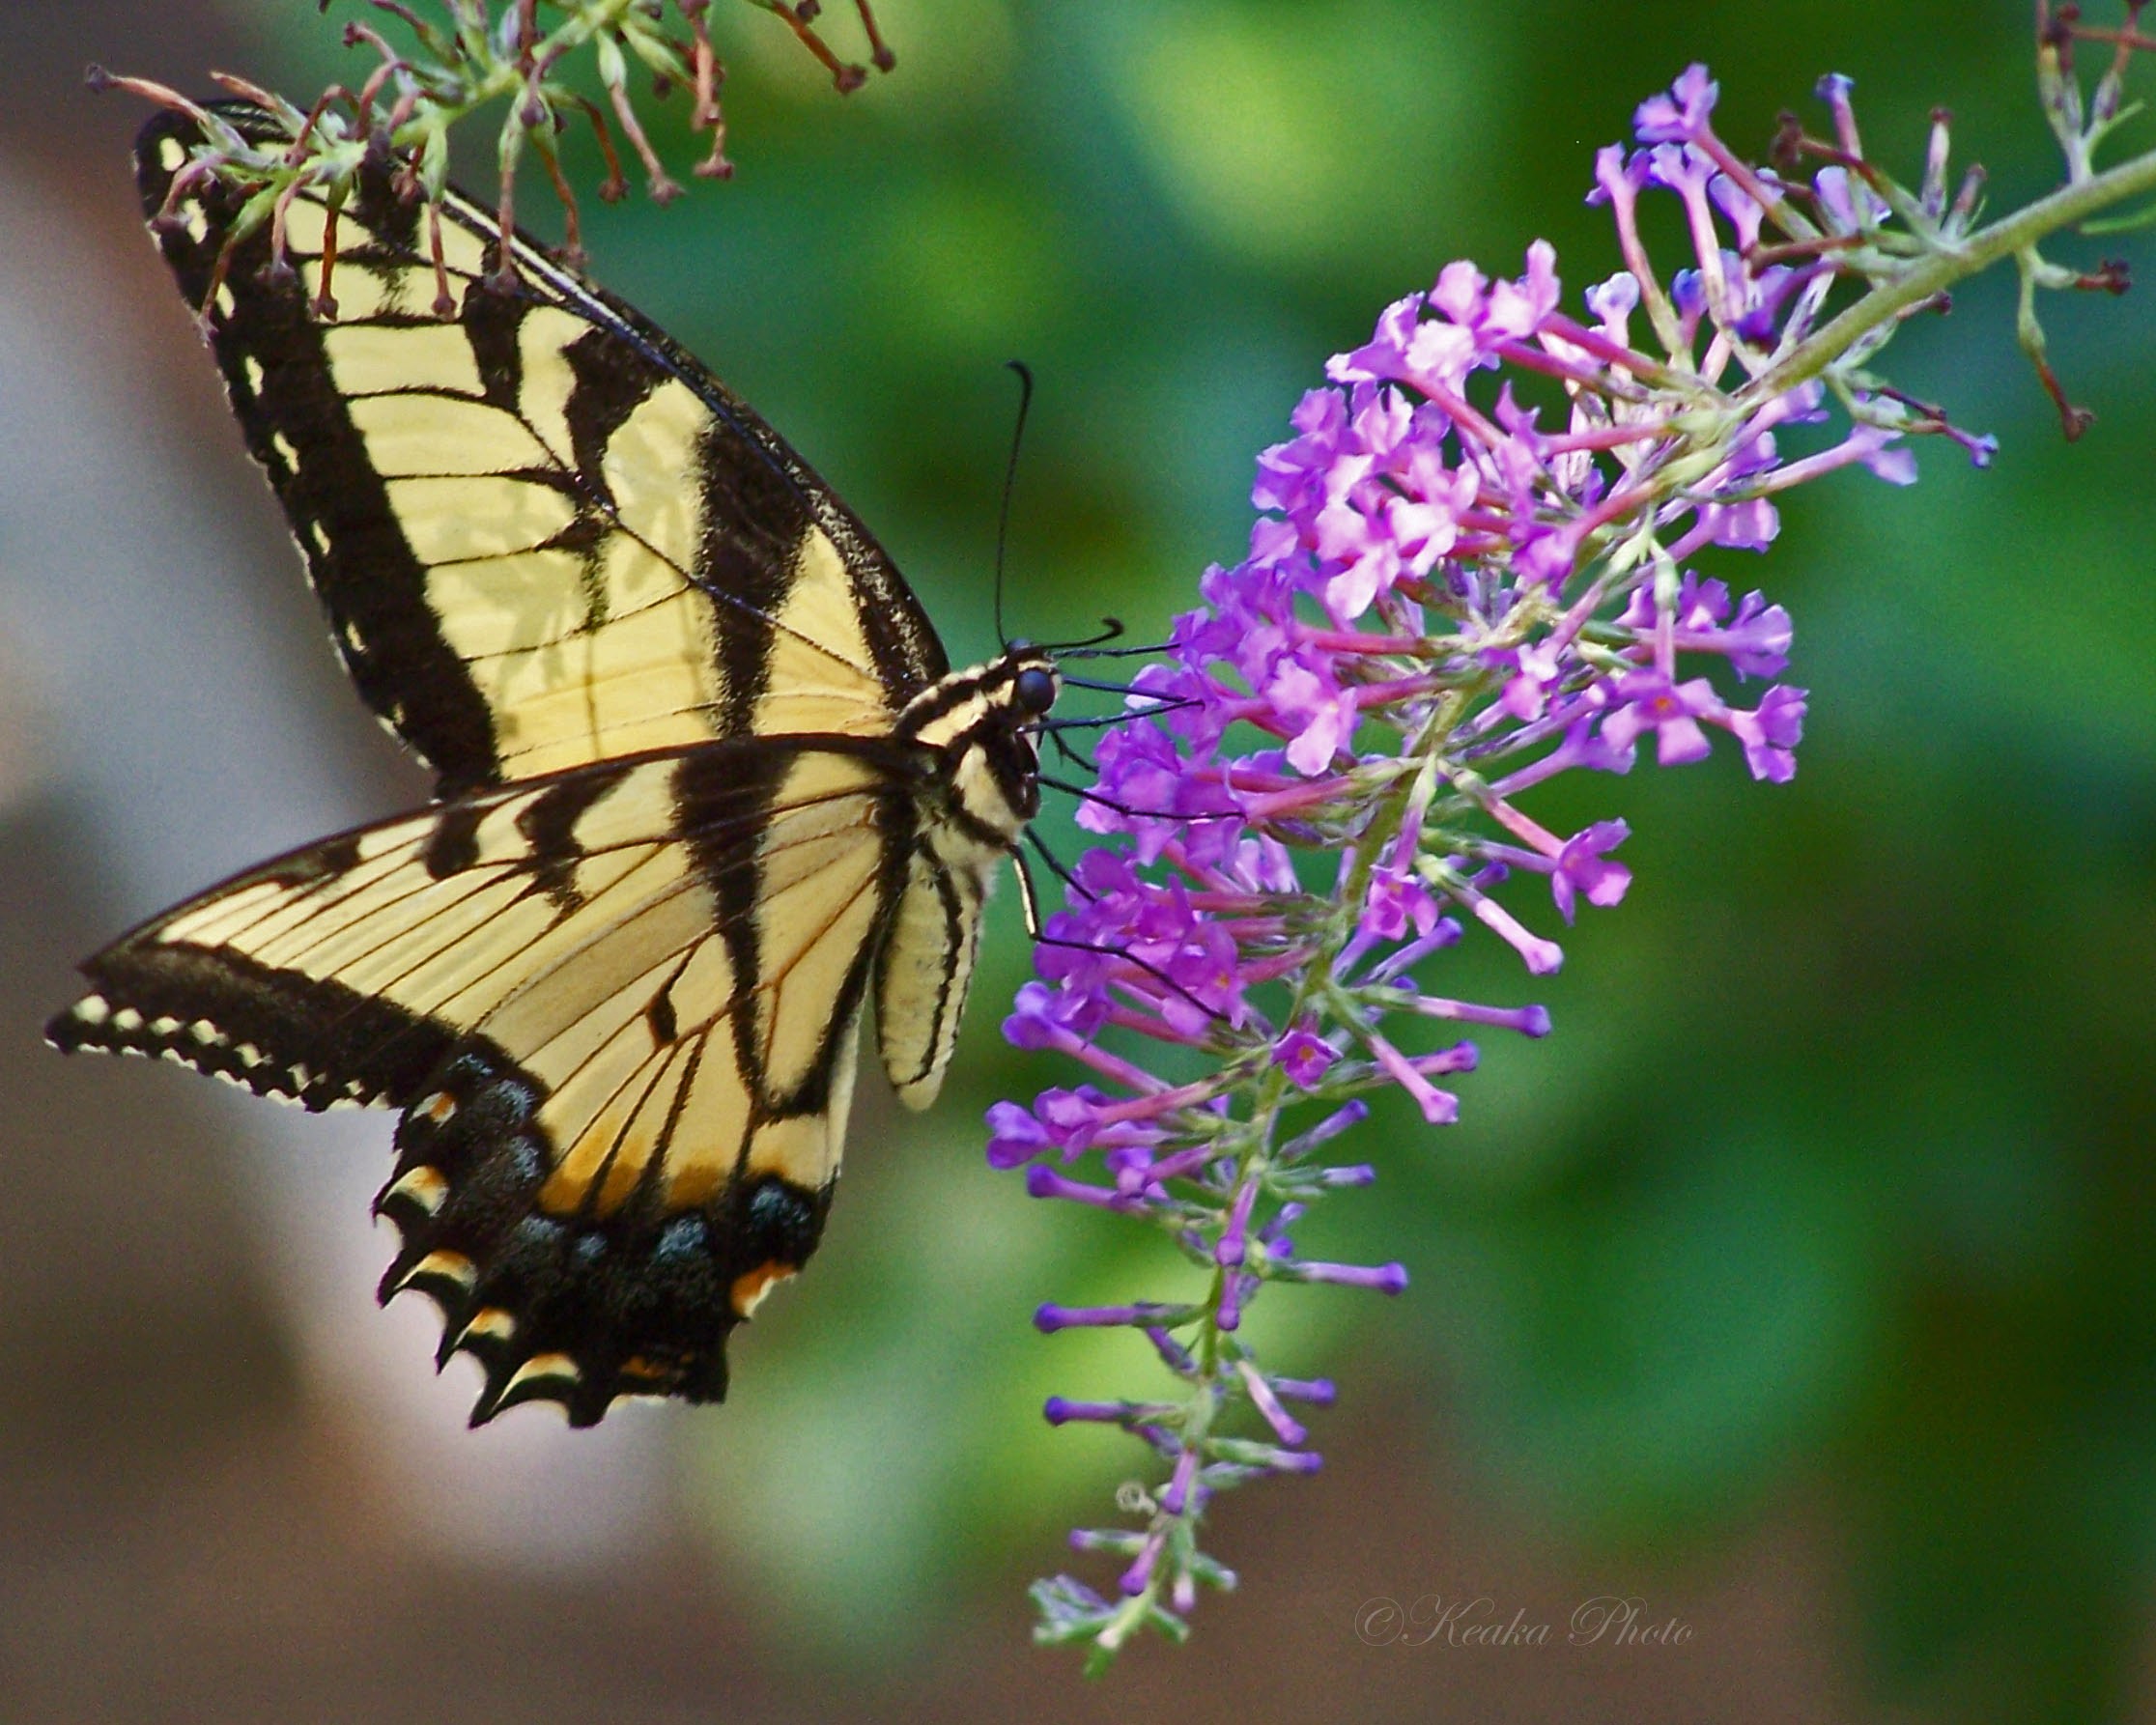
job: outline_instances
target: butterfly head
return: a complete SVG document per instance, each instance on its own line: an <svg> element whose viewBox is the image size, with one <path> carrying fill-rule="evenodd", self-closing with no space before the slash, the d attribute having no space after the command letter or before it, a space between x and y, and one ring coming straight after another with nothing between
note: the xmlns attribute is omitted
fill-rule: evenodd
<svg viewBox="0 0 2156 1725"><path fill-rule="evenodd" d="M979 678L979 704L971 728L975 738L1021 758L1029 778L1035 768L1035 733L1055 706L1064 684L1049 649L1022 640L1010 643L1000 657L972 673Z"/></svg>
<svg viewBox="0 0 2156 1725"><path fill-rule="evenodd" d="M917 695L899 718L898 735L938 751L956 803L977 829L1005 846L1013 843L1038 807L1037 758L1032 731L1055 706L1063 681L1047 649L1022 641L1012 643L997 659L949 675Z"/></svg>

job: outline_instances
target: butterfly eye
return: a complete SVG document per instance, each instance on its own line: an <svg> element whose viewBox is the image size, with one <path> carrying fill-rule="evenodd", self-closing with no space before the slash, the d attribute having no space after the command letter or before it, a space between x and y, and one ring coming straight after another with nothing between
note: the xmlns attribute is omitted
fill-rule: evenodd
<svg viewBox="0 0 2156 1725"><path fill-rule="evenodd" d="M1054 677L1049 671L1038 667L1028 667L1018 673L1013 686L1013 698L1017 706L1028 714L1036 716L1048 713L1057 698L1057 689Z"/></svg>

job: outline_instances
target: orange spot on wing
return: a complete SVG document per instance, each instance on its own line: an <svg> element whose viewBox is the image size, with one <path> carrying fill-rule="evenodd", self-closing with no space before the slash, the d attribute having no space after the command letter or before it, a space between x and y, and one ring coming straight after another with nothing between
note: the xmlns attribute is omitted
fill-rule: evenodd
<svg viewBox="0 0 2156 1725"><path fill-rule="evenodd" d="M730 1290L731 1305L738 1315L745 1319L750 1317L774 1286L798 1274L798 1266L772 1259L735 1278Z"/></svg>

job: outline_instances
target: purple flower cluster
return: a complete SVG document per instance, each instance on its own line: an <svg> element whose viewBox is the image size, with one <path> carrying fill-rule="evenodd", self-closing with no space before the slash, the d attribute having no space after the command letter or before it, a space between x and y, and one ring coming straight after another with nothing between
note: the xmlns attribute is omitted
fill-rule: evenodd
<svg viewBox="0 0 2156 1725"><path fill-rule="evenodd" d="M1145 1336L1179 1385L1173 1400L1050 1400L1048 1418L1117 1423L1151 1446L1166 1478L1136 1529L1082 1531L1076 1543L1125 1559L1115 1600L1064 1576L1037 1588L1046 1640L1090 1640L1105 1654L1143 1621L1175 1631L1200 1579L1224 1579L1194 1541L1205 1500L1230 1484L1319 1465L1287 1403L1331 1396L1260 1368L1241 1331L1250 1303L1268 1282L1319 1282L1400 1292L1406 1272L1305 1259L1289 1231L1317 1196L1375 1177L1368 1167L1327 1167L1318 1152L1367 1112L1361 1093L1397 1087L1433 1126L1458 1115L1448 1080L1475 1065L1472 1042L1414 1053L1397 1026L1420 1018L1544 1035L1543 1007L1467 1003L1430 991L1421 976L1473 921L1511 945L1532 976L1554 973L1564 955L1530 901L1500 891L1515 876L1542 877L1557 919L1622 901L1631 880L1616 818L1554 832L1524 807L1531 792L1567 770L1629 773L1645 745L1663 767L1702 761L1726 732L1755 779L1792 777L1806 693L1780 682L1793 634L1785 609L1689 567L1695 556L1769 546L1781 490L1851 464L1897 484L1915 476L1900 435L1947 427L1836 377L1848 435L1808 434L1809 454L1785 453L1788 432L1826 421L1829 389L1818 374L1780 377L1886 208L1839 160L1801 186L1737 159L1708 126L1716 89L1697 67L1637 113L1638 150L1601 153L1593 199L1608 206L1627 267L1566 310L1551 247L1536 242L1518 278L1492 280L1463 262L1383 311L1369 343L1335 358L1291 417L1294 436L1260 456L1247 556L1205 573L1200 608L1177 619L1167 659L1139 673L1121 721L1103 734L1080 824L1115 841L1081 858L1006 1029L1013 1044L1067 1056L1089 1080L989 1111L991 1163L1027 1169L1028 1191L1153 1221L1201 1274L1183 1301L1039 1311L1038 1327L1126 1326ZM1649 191L1680 201L1695 255L1665 286L1650 264L1635 218ZM1174 1083L1148 1069L1147 1046L1198 1051L1205 1076ZM1234 1408L1255 1411L1257 1438L1225 1431ZM1299 1108L1323 1111L1299 1132L1286 1118ZM1840 118L1847 86L1825 88Z"/></svg>

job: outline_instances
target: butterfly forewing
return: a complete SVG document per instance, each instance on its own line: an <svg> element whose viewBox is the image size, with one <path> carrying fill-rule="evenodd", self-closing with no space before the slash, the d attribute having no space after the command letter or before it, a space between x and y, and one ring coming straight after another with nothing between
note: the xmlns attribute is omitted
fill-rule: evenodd
<svg viewBox="0 0 2156 1725"><path fill-rule="evenodd" d="M762 421L662 334L519 238L513 285L492 270L495 218L453 193L433 215L375 170L333 215L326 194L310 187L290 200L282 225L285 269L273 268L269 223L228 247L242 198L214 184L181 197L158 239L189 302L199 306L246 439L283 503L355 683L377 711L457 789L658 748L748 734L888 734L894 711L949 668L931 628L867 531ZM153 122L137 149L144 208L165 212L192 123L174 115ZM259 132L261 116L234 107L225 117ZM315 311L326 285L333 318Z"/></svg>

